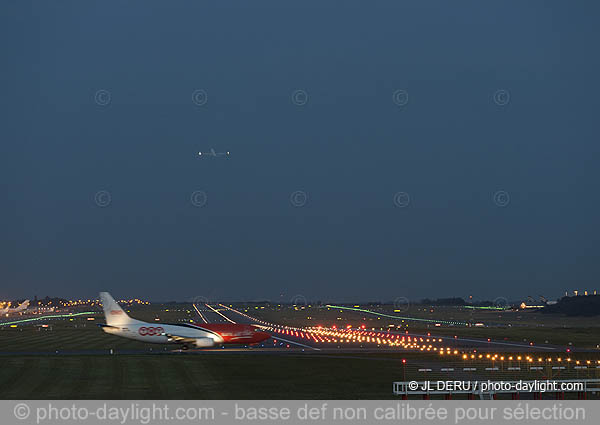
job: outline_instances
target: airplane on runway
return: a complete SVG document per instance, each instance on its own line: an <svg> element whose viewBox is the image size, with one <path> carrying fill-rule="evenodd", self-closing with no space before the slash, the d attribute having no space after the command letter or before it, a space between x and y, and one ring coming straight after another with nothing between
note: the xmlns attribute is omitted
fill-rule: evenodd
<svg viewBox="0 0 600 425"><path fill-rule="evenodd" d="M250 325L234 324L198 324L186 323L174 324L150 323L137 320L129 317L108 292L101 292L100 297L103 307L106 323L101 326L104 332L115 335L148 343L179 344L185 349L194 346L200 348L206 348L229 344L256 344L271 338L270 334Z"/></svg>
<svg viewBox="0 0 600 425"><path fill-rule="evenodd" d="M215 157L222 156L227 156L230 154L229 151L225 152L216 152L213 147L212 149L208 152L199 152L198 155L201 156L211 156Z"/></svg>
<svg viewBox="0 0 600 425"><path fill-rule="evenodd" d="M10 305L0 311L0 315L5 315L22 312L26 310L29 306L30 304L30 300L25 300L24 302L20 304L15 308L10 309Z"/></svg>

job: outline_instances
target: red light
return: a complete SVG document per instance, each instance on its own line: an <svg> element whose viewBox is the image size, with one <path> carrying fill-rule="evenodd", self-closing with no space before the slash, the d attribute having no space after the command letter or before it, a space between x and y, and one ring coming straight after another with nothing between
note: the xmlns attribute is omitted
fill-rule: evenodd
<svg viewBox="0 0 600 425"><path fill-rule="evenodd" d="M406 359L402 359L402 363L405 364L406 363Z"/></svg>

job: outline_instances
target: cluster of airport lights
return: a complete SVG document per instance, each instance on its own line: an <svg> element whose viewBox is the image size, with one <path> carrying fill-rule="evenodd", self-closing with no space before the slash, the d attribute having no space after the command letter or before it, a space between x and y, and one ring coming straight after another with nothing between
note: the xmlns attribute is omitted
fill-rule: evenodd
<svg viewBox="0 0 600 425"><path fill-rule="evenodd" d="M400 347L406 349L413 349L423 351L437 351L439 347L433 346L433 343L441 343L442 339L415 337L407 337L396 334L396 335L384 332L378 332L363 330L351 329L351 328L340 330L332 328L314 327L316 328L300 328L284 326L278 326L274 327L267 327L267 329L283 336L291 336L302 339L311 340L317 343L332 343L336 344L343 343L374 344L378 346ZM457 355L458 351L454 350ZM448 346L447 350L451 350Z"/></svg>
<svg viewBox="0 0 600 425"><path fill-rule="evenodd" d="M530 355L513 355L487 354L470 354L462 353L462 360L488 360L494 362L499 361L503 362L506 361L513 362L513 361L529 363L563 363L587 366L594 364L600 365L600 360L575 360L570 357L565 358L559 357L554 358L550 357L534 357ZM440 354L444 354L441 351Z"/></svg>
<svg viewBox="0 0 600 425"><path fill-rule="evenodd" d="M554 358L548 357L535 357L531 355L516 355L492 353L483 354L476 351L465 353L454 348L434 346L443 342L441 338L413 337L385 332L379 332L366 330L363 324L360 329L354 329L349 325L344 329L329 328L319 326L306 328L281 325L268 322L251 316L245 313L222 304L220 306L237 313L255 322L260 323L263 328L279 334L282 338L288 336L304 339L312 342L337 344L344 343L375 344L379 346L400 347L400 348L431 352L439 352L440 356L453 356L460 357L464 360L500 362L522 362L530 364L562 364L573 365L577 368L584 369L593 365L600 369L600 360L577 360L570 357L558 357Z"/></svg>
<svg viewBox="0 0 600 425"><path fill-rule="evenodd" d="M375 344L378 346L401 347L407 349L417 349L421 351L436 351L444 349L432 345L442 343L442 339L436 338L413 337L385 332L378 332L370 330L366 330L365 324L359 329L353 329L350 324L345 329L329 328L320 326L307 328L279 325L255 318L245 313L222 304L220 306L237 313L252 321L260 323L261 327L265 329L278 334L282 337L287 336L303 339L317 343L331 343L335 344L344 343ZM447 347L446 349L449 353L451 349ZM458 354L457 349L452 352Z"/></svg>
<svg viewBox="0 0 600 425"><path fill-rule="evenodd" d="M84 300L79 299L77 300L58 301L58 305L62 307L68 307L87 306L102 305L99 300L94 300L90 299ZM121 300L117 301L121 304L130 305L138 304L139 305L147 305L151 304L147 301L145 301L135 298L136 299L125 300ZM0 307L4 307L4 305L11 305L11 302L0 302ZM43 304L43 300L38 300L37 305L39 306ZM48 303L43 305L53 305L53 301L48 301Z"/></svg>
<svg viewBox="0 0 600 425"><path fill-rule="evenodd" d="M89 305L103 305L99 300L93 300L87 299L89 300L81 300L71 301L71 300L66 303L66 306ZM130 305L135 305L133 304L142 305L147 305L151 304L147 301L144 301L140 299L134 298L136 299L122 300L117 301L119 304Z"/></svg>
<svg viewBox="0 0 600 425"><path fill-rule="evenodd" d="M364 325L361 329L352 329L349 324L346 329L327 328L319 326L306 328L280 325L261 320L222 304L218 304L222 307L237 313L256 323L259 323L261 328L281 335L281 338L288 336L306 340L317 343L330 343L334 344L345 343L375 344L379 346L401 347L407 349L419 349L422 351L437 351L439 347L434 347L431 343L441 343L442 339L415 337L408 337L382 332L368 331ZM456 350L454 354L459 354Z"/></svg>

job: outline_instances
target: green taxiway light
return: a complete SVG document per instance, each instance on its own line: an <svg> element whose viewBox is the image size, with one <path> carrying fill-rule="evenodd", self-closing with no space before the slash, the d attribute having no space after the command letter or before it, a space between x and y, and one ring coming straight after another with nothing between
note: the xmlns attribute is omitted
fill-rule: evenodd
<svg viewBox="0 0 600 425"><path fill-rule="evenodd" d="M503 307L485 306L464 306L464 308L470 309L474 309L493 310L506 310L511 308L509 307Z"/></svg>
<svg viewBox="0 0 600 425"><path fill-rule="evenodd" d="M439 320L428 319L409 317L398 316L381 313L376 312L369 310L357 308L340 306L332 305L327 305L326 307L343 309L348 310L361 312L390 318L406 320L413 321L417 321L433 323L439 323L452 324L465 325L469 324L466 322L458 322Z"/></svg>
<svg viewBox="0 0 600 425"><path fill-rule="evenodd" d="M52 315L39 317L35 318L31 318L20 320L0 323L0 326L3 326L23 323L36 321L48 319L61 318L69 318L77 316L86 315L90 315L97 314L97 312L82 312L80 313L69 314L57 315Z"/></svg>

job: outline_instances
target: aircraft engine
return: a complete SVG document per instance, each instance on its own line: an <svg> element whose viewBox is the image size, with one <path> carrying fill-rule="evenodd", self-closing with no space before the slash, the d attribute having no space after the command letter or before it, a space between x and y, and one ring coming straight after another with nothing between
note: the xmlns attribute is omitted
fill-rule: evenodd
<svg viewBox="0 0 600 425"><path fill-rule="evenodd" d="M211 347L215 346L215 342L213 339L209 338L199 338L195 340L195 346L199 348L202 348Z"/></svg>

